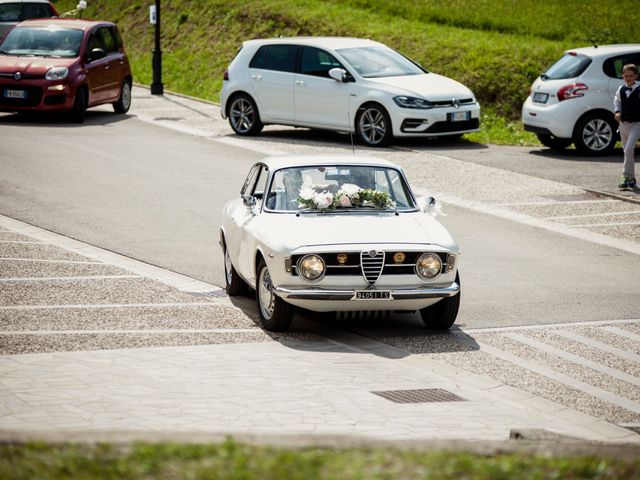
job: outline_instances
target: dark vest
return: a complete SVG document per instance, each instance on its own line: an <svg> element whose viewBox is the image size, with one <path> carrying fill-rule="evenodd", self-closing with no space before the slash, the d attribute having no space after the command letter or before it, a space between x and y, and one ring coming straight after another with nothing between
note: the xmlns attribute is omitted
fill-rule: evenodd
<svg viewBox="0 0 640 480"><path fill-rule="evenodd" d="M640 122L640 86L636 87L628 98L623 86L620 91L621 109L621 120L627 122Z"/></svg>

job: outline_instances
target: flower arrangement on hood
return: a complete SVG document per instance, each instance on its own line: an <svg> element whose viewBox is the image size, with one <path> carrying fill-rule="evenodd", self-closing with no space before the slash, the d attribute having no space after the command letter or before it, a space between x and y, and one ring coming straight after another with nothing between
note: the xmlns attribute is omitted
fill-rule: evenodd
<svg viewBox="0 0 640 480"><path fill-rule="evenodd" d="M387 193L370 189L363 189L354 184L343 184L340 189L334 194L328 191L317 192L312 186L307 186L303 185L298 197L299 208L305 208L322 210L360 206L365 207L388 208L395 208L395 203Z"/></svg>

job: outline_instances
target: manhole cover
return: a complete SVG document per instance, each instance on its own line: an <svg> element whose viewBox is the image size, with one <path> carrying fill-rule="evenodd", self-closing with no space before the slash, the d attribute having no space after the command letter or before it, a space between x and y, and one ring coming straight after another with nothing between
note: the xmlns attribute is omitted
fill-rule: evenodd
<svg viewBox="0 0 640 480"><path fill-rule="evenodd" d="M440 402L464 401L464 399L448 391L441 389L417 389L413 390L378 391L370 392L396 403L417 403Z"/></svg>
<svg viewBox="0 0 640 480"><path fill-rule="evenodd" d="M195 296L213 298L223 298L228 296L225 290L221 289L219 290L200 292L186 292L188 293Z"/></svg>

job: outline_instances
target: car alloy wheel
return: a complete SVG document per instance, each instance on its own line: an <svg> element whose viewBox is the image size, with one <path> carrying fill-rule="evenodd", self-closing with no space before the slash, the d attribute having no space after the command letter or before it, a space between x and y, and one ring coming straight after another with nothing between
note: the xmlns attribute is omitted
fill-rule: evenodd
<svg viewBox="0 0 640 480"><path fill-rule="evenodd" d="M121 114L127 113L130 108L131 104L132 95L131 90L131 84L126 80L122 85L121 89L120 98L113 104L114 112Z"/></svg>
<svg viewBox="0 0 640 480"><path fill-rule="evenodd" d="M385 146L390 142L391 136L391 126L389 116L379 107L371 106L364 109L360 114L358 118L358 132L362 140L369 146Z"/></svg>
<svg viewBox="0 0 640 480"><path fill-rule="evenodd" d="M256 105L248 96L240 95L233 99L229 109L229 121L231 126L236 133L240 135L254 135L259 133L262 129L262 125Z"/></svg>
<svg viewBox="0 0 640 480"><path fill-rule="evenodd" d="M617 139L615 132L615 126L612 119L610 120L599 114L593 114L587 116L580 121L576 127L574 138L574 142L577 148L584 153L591 154L598 154L610 152L614 147Z"/></svg>

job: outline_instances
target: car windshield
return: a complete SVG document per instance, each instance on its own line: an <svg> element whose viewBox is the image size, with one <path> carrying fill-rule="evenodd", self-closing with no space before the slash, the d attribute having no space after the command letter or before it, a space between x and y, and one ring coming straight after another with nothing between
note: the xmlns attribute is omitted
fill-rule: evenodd
<svg viewBox="0 0 640 480"><path fill-rule="evenodd" d="M386 210L406 211L415 209L413 198L403 177L397 169L381 166L352 165L329 165L325 166L308 166L282 169L275 172L266 199L265 210L282 212L329 211L338 213L351 211Z"/></svg>
<svg viewBox="0 0 640 480"><path fill-rule="evenodd" d="M11 31L4 41L1 46L3 53L13 55L38 56L46 56L72 58L78 57L83 37L83 31L78 29L60 28L17 27Z"/></svg>
<svg viewBox="0 0 640 480"><path fill-rule="evenodd" d="M583 55L579 55L572 53L565 55L551 67L550 67L546 73L542 75L542 79L566 79L578 77L584 72L591 62L590 58Z"/></svg>
<svg viewBox="0 0 640 480"><path fill-rule="evenodd" d="M365 78L374 78L398 76L415 75L426 73L426 71L399 53L387 47L375 46L370 47L364 47L340 49L337 51L353 68L360 75Z"/></svg>
<svg viewBox="0 0 640 480"><path fill-rule="evenodd" d="M15 2L9 3L0 3L0 22L9 22L16 23L27 19L38 18L48 18L53 17L55 13L49 4L45 3Z"/></svg>

